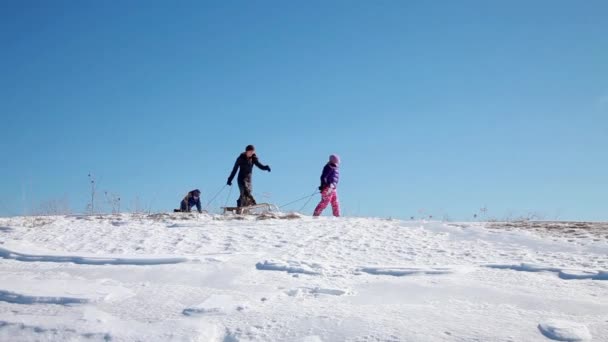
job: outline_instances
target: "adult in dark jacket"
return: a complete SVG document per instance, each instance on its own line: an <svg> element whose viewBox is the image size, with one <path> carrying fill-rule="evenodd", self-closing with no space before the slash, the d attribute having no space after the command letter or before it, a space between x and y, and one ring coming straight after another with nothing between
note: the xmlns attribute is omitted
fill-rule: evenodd
<svg viewBox="0 0 608 342"><path fill-rule="evenodd" d="M200 199L201 191L197 189L190 191L181 202L180 208L181 212L191 212L191 210L195 205L199 213L202 213L202 208Z"/></svg>
<svg viewBox="0 0 608 342"><path fill-rule="evenodd" d="M232 171L227 181L227 185L231 186L238 169L239 173L237 179L240 192L240 196L237 202L237 206L240 207L255 205L256 202L252 194L252 174L254 165L263 170L270 172L271 168L267 165L264 165L260 163L256 154L255 153L255 149L253 145L248 145L245 152L241 153L238 158L237 158Z"/></svg>

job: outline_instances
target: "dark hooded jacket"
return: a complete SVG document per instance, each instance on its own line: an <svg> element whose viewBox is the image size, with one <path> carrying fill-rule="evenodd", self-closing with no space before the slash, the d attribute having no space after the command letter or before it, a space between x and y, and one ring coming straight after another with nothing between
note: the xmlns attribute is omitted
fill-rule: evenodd
<svg viewBox="0 0 608 342"><path fill-rule="evenodd" d="M252 174L254 165L263 170L269 171L271 169L266 165L261 164L258 159L256 154L253 154L251 158L247 157L246 153L242 153L237 159L235 163L232 171L228 179L229 182L231 183L235 176L238 169L238 182L241 183L247 181L251 181Z"/></svg>

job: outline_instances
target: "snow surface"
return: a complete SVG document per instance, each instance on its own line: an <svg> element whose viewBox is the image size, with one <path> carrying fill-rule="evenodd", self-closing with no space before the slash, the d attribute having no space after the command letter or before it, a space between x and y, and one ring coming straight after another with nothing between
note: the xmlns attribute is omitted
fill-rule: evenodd
<svg viewBox="0 0 608 342"><path fill-rule="evenodd" d="M608 341L608 239L600 229L573 237L561 230L496 229L496 224L423 222L357 218L314 218L293 214L270 214L259 217L179 214L0 218L0 341L337 341Z"/></svg>

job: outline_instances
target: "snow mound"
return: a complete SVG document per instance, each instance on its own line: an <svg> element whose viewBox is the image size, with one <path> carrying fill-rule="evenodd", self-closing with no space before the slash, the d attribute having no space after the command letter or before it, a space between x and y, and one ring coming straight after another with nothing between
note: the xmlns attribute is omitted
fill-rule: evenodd
<svg viewBox="0 0 608 342"><path fill-rule="evenodd" d="M42 262L65 263L69 263L89 265L158 265L183 263L189 261L188 259L179 257L165 258L130 258L98 257L69 256L53 255L41 255L27 254L16 252L0 247L0 258L9 259L26 262Z"/></svg>
<svg viewBox="0 0 608 342"><path fill-rule="evenodd" d="M566 341L570 342L591 340L591 335L586 326L582 324L573 322L557 320L549 320L538 325L538 328L545 337L558 341Z"/></svg>
<svg viewBox="0 0 608 342"><path fill-rule="evenodd" d="M478 341L550 341L545 335L574 340L586 337L584 327L575 327L577 337L567 325L545 322L546 317L584 323L596 341L608 336L606 282L591 279L608 279L608 237L578 245L562 239L547 239L516 228L509 231L487 230L484 223L470 223L458 228L439 222L389 220L355 217L257 220L256 216L180 215L113 215L0 218L0 341L207 341L211 342L268 341L410 341L415 342ZM163 266L115 266L111 265L159 265Z"/></svg>

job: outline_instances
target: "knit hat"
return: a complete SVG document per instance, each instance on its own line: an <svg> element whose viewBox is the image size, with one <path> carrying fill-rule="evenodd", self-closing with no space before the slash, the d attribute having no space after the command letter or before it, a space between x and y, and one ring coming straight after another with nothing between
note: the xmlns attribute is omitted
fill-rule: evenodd
<svg viewBox="0 0 608 342"><path fill-rule="evenodd" d="M255 147L253 145L249 145L246 147L246 151L255 151Z"/></svg>
<svg viewBox="0 0 608 342"><path fill-rule="evenodd" d="M329 161L332 163L336 164L336 165L340 164L340 157L337 155L333 154L329 157Z"/></svg>

